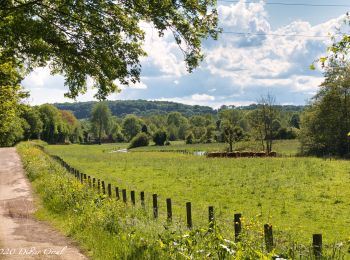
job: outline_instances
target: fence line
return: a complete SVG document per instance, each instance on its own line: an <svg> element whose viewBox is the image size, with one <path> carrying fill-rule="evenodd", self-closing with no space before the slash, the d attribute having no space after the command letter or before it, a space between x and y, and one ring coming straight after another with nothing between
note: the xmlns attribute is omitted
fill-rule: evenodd
<svg viewBox="0 0 350 260"><path fill-rule="evenodd" d="M97 181L97 189L100 194L101 192L101 185L102 187L102 193L106 194L105 182L104 181L83 173L71 166L60 157L56 155L52 155L45 150L42 146L36 145L49 156L56 161L70 173L80 182L90 188L96 189L96 179ZM112 186L109 182L107 185L108 198L115 197L118 200L122 199L124 203L128 203L128 198L130 196L130 201L133 206L136 206L136 194L135 190L130 190L129 196L128 196L126 188L121 190L122 195L120 198L120 187L115 187L115 195L113 196L112 190ZM152 205L150 206L146 204L150 202L145 199L145 192L142 191L138 194L140 199L139 201L140 205L143 209L152 208L152 216L154 219L158 219L160 215L159 208L159 200L160 196L157 194L152 194ZM272 225L268 223L264 225L264 235L265 247L267 252L272 252L275 247ZM312 249L315 259L322 259L322 234L312 234ZM236 213L231 221L234 228L234 232L235 242L239 242L242 230L242 224L241 222L242 214ZM184 206L186 211L186 223L189 230L193 229L192 208L191 202L187 202ZM166 198L165 202L166 204L166 214L161 216L165 216L168 223L172 223L173 219L172 206L174 205L171 198ZM213 229L215 220L215 208L212 206L208 206L208 217L209 231Z"/></svg>

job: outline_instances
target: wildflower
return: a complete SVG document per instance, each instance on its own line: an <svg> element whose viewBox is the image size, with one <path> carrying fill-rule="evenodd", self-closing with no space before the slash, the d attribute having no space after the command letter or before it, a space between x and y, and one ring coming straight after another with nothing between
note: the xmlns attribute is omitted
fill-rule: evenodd
<svg viewBox="0 0 350 260"><path fill-rule="evenodd" d="M234 244L233 245L236 243L232 241L227 239L224 239L224 241L230 244Z"/></svg>
<svg viewBox="0 0 350 260"><path fill-rule="evenodd" d="M235 254L235 250L230 249L230 248L225 245L221 244L219 244L222 248L226 250L230 255L234 255Z"/></svg>

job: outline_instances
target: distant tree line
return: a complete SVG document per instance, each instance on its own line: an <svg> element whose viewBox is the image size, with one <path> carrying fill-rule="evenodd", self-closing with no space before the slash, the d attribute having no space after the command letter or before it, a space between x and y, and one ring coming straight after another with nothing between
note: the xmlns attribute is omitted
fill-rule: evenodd
<svg viewBox="0 0 350 260"><path fill-rule="evenodd" d="M212 108L207 106L189 105L178 103L166 101L157 101L135 100L119 100L115 101L106 101L111 111L112 115L119 117L124 117L129 114L133 114L141 117L145 117L149 116L153 114L166 114L172 112L179 112L187 117L197 114L216 114L216 111ZM73 112L75 116L79 119L86 119L90 118L92 108L97 102L92 101L90 102L66 103L58 103L54 104L58 109L65 110L69 110Z"/></svg>

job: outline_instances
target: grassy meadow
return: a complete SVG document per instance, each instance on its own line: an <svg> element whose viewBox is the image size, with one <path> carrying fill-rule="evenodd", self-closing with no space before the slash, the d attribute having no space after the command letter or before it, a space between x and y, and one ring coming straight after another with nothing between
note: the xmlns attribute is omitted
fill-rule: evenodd
<svg viewBox="0 0 350 260"><path fill-rule="evenodd" d="M167 222L163 216L156 221L142 207L135 207L104 195L77 180L59 163L46 153L38 146L30 142L25 142L17 145L17 150L20 154L26 172L36 194L36 202L38 209L35 213L36 219L48 222L67 236L75 240L84 253L91 259L177 259L233 259L237 260L250 259L314 259L312 248L309 241L301 244L289 237L281 241L281 233L274 231L276 247L270 253L265 247L261 221L257 221L257 215L254 221L243 220L243 228L239 241L235 241L234 232L222 222L202 225L198 222L194 228L190 230L180 221L175 220L171 223ZM341 244L323 244L323 259L346 259L349 243L345 241ZM229 226L233 224L231 219Z"/></svg>
<svg viewBox="0 0 350 260"><path fill-rule="evenodd" d="M233 213L242 213L245 218L261 223L271 223L274 228L276 241L283 240L287 238L304 243L310 243L312 233L322 233L326 243L343 241L349 238L350 210L350 166L348 161L334 160L325 160L317 158L286 157L278 158L249 158L231 159L223 158L209 159L205 157L173 152L157 152L161 149L178 150L186 149L191 150L220 150L220 144L192 145L185 145L181 143L176 143L169 146L160 148L153 146L135 149L128 153L119 153L111 151L126 148L128 144L80 145L50 145L45 147L49 153L61 156L64 160L79 170L94 177L102 179L121 189L125 188L129 191L134 189L137 193L137 204L139 204L139 191L145 191L146 197L146 208L151 209L151 194L155 193L159 195L160 213L164 216L166 208L165 203L166 198L172 198L174 210L173 216L185 224L185 202L192 201L193 219L194 227L207 223L208 215L208 206L215 206L217 222L227 227L226 232L231 232ZM274 150L285 155L296 154L298 145L295 141L277 142Z"/></svg>

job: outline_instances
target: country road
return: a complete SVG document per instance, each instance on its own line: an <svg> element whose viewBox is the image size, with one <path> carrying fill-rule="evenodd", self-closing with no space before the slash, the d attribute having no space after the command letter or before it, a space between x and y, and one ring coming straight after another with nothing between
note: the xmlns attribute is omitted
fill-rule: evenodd
<svg viewBox="0 0 350 260"><path fill-rule="evenodd" d="M35 210L33 195L30 183L25 176L20 158L15 148L0 148L0 259L78 259L88 259L79 250L72 241L61 234L45 223L35 220L32 215Z"/></svg>

